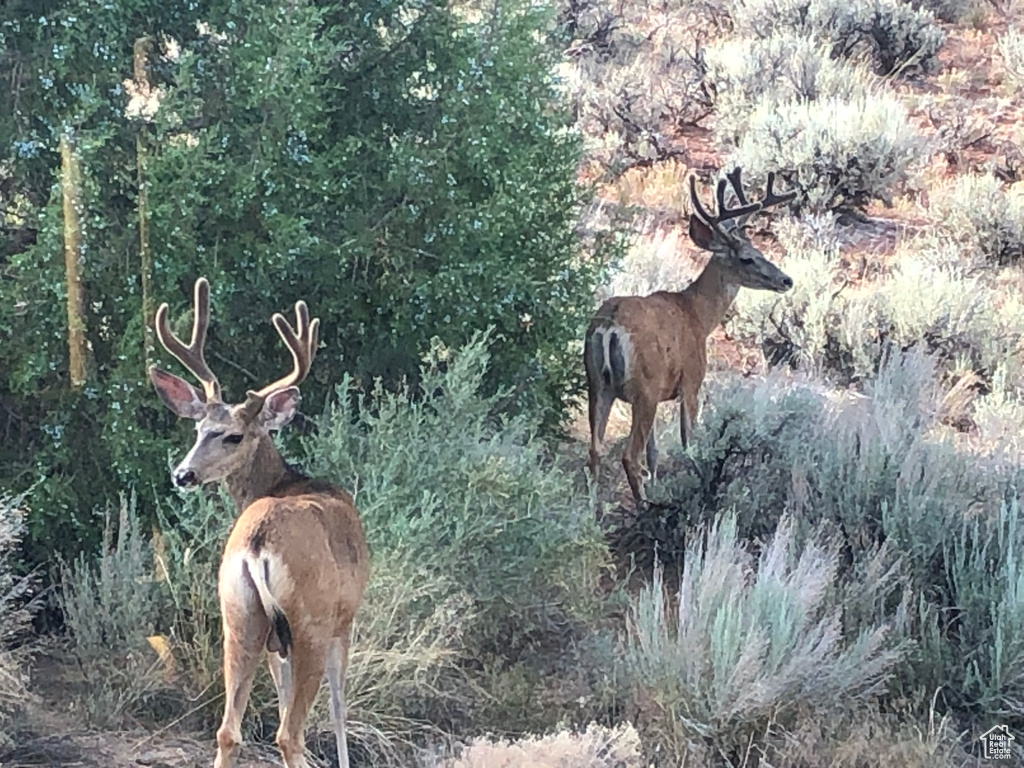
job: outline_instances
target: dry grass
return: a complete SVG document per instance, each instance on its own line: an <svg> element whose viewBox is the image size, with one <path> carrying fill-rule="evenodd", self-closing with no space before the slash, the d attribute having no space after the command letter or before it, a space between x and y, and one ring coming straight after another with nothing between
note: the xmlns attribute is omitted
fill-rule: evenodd
<svg viewBox="0 0 1024 768"><path fill-rule="evenodd" d="M634 727L628 723L619 725L612 729L592 724L583 732L561 731L545 736L529 736L513 741L479 738L462 747L457 756L428 763L424 768L638 768L642 767L640 736Z"/></svg>

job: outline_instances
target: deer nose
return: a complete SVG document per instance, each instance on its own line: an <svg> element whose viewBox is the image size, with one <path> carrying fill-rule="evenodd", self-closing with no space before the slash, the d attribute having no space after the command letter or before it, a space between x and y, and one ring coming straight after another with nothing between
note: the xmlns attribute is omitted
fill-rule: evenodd
<svg viewBox="0 0 1024 768"><path fill-rule="evenodd" d="M784 275L780 282L782 287L785 292L792 288L794 283L791 277L785 276Z"/></svg>
<svg viewBox="0 0 1024 768"><path fill-rule="evenodd" d="M193 470L189 469L175 471L173 475L174 484L178 487L183 488L190 488L195 486L199 483Z"/></svg>

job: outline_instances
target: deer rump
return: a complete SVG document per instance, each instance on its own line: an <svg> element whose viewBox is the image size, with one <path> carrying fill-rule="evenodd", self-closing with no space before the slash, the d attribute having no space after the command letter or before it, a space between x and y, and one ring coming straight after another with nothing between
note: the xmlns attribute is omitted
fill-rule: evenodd
<svg viewBox="0 0 1024 768"><path fill-rule="evenodd" d="M586 361L590 380L599 384L599 388L620 399L626 400L625 386L628 380L628 360L631 349L630 335L625 330L617 326L606 326L594 329L588 341ZM592 376L595 371L599 376Z"/></svg>
<svg viewBox="0 0 1024 768"><path fill-rule="evenodd" d="M287 658L294 646L291 627L285 612L271 586L275 581L271 572L279 566L272 564L273 557L262 548L252 547L235 560L234 567L225 569L227 578L221 578L223 595L222 600L226 607L233 600L239 600L241 605L251 609L257 603L269 622L269 631L265 642L267 651L277 653L283 658Z"/></svg>

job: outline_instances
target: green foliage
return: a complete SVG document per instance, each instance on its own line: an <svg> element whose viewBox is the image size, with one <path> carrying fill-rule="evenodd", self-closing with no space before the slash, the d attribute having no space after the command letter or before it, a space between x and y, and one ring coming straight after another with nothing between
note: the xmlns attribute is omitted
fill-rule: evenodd
<svg viewBox="0 0 1024 768"><path fill-rule="evenodd" d="M41 10L10 3L0 13L3 41L24 56L0 59L1 75L17 84L0 116L0 168L8 168L26 242L6 258L0 291L1 401L14 414L0 447L3 478L18 490L38 482L28 542L33 560L95 548L100 539L97 510L126 487L137 487L142 519L152 520L152 498L167 491L166 456L186 429L155 398L145 376L146 364L166 359L146 349L144 329L158 301L168 301L174 327L186 328L192 282L201 274L211 278L213 314L207 353L230 398L279 375L288 358L267 320L302 297L322 321L323 348L304 390L307 402L322 402L345 370L364 383L381 376L389 389L417 376L419 357L437 333L457 344L491 324L497 341L484 387L515 386L508 408L541 413L548 429L558 424L582 378L575 348L608 247L599 237L593 253L582 254L574 229L591 192L575 181L581 142L567 124L551 72L556 51L534 32L548 17L527 3L473 20L448 6L366 1L344 7L307 1L268 10L251 2L174 5L123 0L96 11L80 0L54 0ZM81 392L68 391L62 225L55 138L67 128L76 134L83 173L86 311L92 360L90 381ZM122 82L132 70L132 45L142 34L154 37L148 77L161 96L154 114ZM140 261L140 213L144 213L153 268L149 276Z"/></svg>
<svg viewBox="0 0 1024 768"><path fill-rule="evenodd" d="M321 420L317 442L309 444L308 464L316 475L346 479L353 489L367 529L371 550L386 558L415 564L422 577L447 579L451 590L466 593L478 618L465 640L470 647L514 658L569 630L590 606L603 548L585 493L573 485L562 462L548 455L527 417L496 417L508 390L483 398L478 393L490 358L485 335L453 353L436 342L423 369L420 395L410 405L407 393L390 393L376 388L370 407L353 407L348 378L338 387L338 401ZM444 360L447 372L437 370Z"/></svg>
<svg viewBox="0 0 1024 768"><path fill-rule="evenodd" d="M1019 182L1006 187L991 174L964 174L936 189L932 205L938 227L944 234L963 246L969 256L975 256L997 264L1005 264L1017 261L1024 255L1024 183Z"/></svg>
<svg viewBox="0 0 1024 768"><path fill-rule="evenodd" d="M932 12L925 9L914 9L910 4L896 0L867 0L855 3L847 3L840 0L734 0L729 11L737 31L745 35L768 37L779 31L796 31L812 39L829 44L833 56L843 58L866 57L872 61L876 72L883 75L912 71L932 71L938 66L937 55L946 35L936 24Z"/></svg>

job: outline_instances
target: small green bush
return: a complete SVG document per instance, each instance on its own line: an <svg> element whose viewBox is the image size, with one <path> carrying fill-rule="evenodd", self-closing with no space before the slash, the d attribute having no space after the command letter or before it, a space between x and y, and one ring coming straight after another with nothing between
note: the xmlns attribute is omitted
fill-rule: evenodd
<svg viewBox="0 0 1024 768"><path fill-rule="evenodd" d="M934 15L926 9L916 9L899 0L868 0L856 3L847 3L840 0L733 0L731 14L737 31L745 35L768 37L779 31L796 31L812 39L828 42L833 56L844 58L866 56L872 61L876 72L883 75L916 70L930 73L937 65L937 54L944 42L945 34L935 23Z"/></svg>
<svg viewBox="0 0 1024 768"><path fill-rule="evenodd" d="M818 211L846 207L860 208L875 200L890 202L893 188L906 181L917 163L925 158L928 147L926 140L911 126L905 105L895 95L884 91L872 94L862 93L848 99L832 97L811 101L780 102L771 95L765 96L750 113L746 129L735 145L729 162L741 165L751 177L763 177L770 170L777 171L790 188L797 187L804 193L795 205ZM718 136L726 144L733 143L729 135Z"/></svg>
<svg viewBox="0 0 1024 768"><path fill-rule="evenodd" d="M939 187L933 196L932 208L941 231L964 247L970 256L979 256L991 262L1005 264L1017 261L1024 256L1024 183L1018 182L1007 187L990 174L963 174Z"/></svg>
<svg viewBox="0 0 1024 768"><path fill-rule="evenodd" d="M390 552L417 564L423 574L441 576L469 596L480 617L466 642L482 651L517 654L551 632L560 633L590 605L603 547L585 492L574 485L561 461L550 457L527 417L497 417L505 391L487 399L478 395L488 363L487 336L481 335L455 353L436 343L423 369L423 384L413 403L408 393L391 394L375 389L370 407L353 408L351 382L345 378L338 389L338 401L322 418L316 440L308 442L308 465L315 475L338 478L353 488L373 552Z"/></svg>

